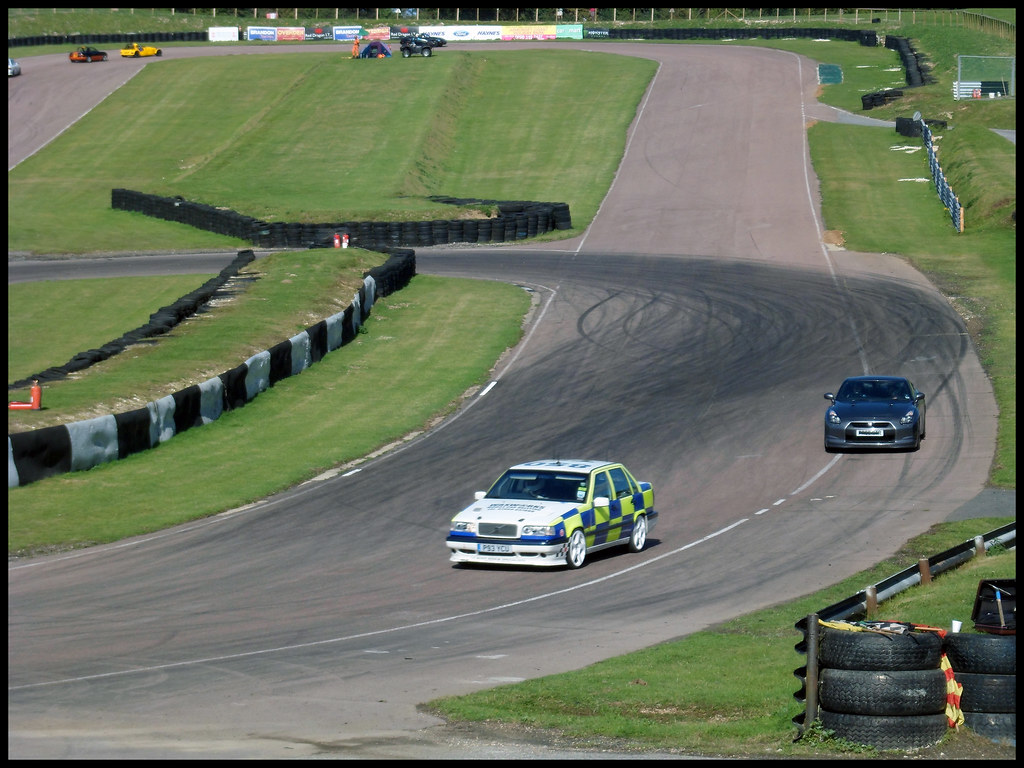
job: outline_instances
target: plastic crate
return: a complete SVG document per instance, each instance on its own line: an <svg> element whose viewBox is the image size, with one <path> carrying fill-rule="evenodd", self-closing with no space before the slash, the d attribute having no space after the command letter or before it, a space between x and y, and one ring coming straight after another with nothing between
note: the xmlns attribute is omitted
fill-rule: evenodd
<svg viewBox="0 0 1024 768"><path fill-rule="evenodd" d="M1015 579L992 579L980 581L972 614L975 629L982 632L1003 635L1015 635L1015 600L1016 592Z"/></svg>

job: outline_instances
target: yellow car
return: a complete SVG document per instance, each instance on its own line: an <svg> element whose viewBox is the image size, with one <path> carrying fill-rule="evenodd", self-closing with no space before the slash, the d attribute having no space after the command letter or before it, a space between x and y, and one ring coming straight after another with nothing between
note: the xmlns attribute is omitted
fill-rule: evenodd
<svg viewBox="0 0 1024 768"><path fill-rule="evenodd" d="M140 45L137 43L131 43L120 51L121 57L131 57L162 56L162 50L158 48L146 45Z"/></svg>

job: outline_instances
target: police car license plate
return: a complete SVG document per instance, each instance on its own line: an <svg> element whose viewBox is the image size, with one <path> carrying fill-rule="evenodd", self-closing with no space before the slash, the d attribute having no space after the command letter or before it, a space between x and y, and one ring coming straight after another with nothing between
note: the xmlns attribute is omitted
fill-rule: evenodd
<svg viewBox="0 0 1024 768"><path fill-rule="evenodd" d="M512 552L512 547L508 544L480 543L478 546L478 552L483 553L508 554Z"/></svg>
<svg viewBox="0 0 1024 768"><path fill-rule="evenodd" d="M856 433L858 437L882 437L884 433L881 428L864 428L862 429L858 429Z"/></svg>

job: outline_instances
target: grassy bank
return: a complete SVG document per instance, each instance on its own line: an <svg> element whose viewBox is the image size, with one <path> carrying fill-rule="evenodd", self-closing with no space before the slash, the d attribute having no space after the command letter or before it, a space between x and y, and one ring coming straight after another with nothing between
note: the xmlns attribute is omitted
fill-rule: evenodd
<svg viewBox="0 0 1024 768"><path fill-rule="evenodd" d="M547 741L555 746L603 750L676 752L686 756L766 758L892 757L892 753L839 742L814 729L797 742L798 731L792 719L804 711L804 703L794 697L802 685L793 672L807 661L793 649L803 636L793 627L797 621L930 556L1000 526L1005 520L981 519L942 525L908 543L895 557L836 585L795 601L752 613L674 641L603 661L573 672L498 687L463 696L441 698L423 705L423 709L454 722L479 724L482 733ZM971 631L970 617L979 580L1015 577L1015 552L998 549L934 580L930 586L913 587L880 606L877 618L949 628L953 619L963 620L965 631ZM960 759L970 757L1013 757L1015 749L996 745L965 730L948 734L939 745L914 753L918 759Z"/></svg>
<svg viewBox="0 0 1024 768"><path fill-rule="evenodd" d="M494 361L520 338L522 317L531 303L527 292L505 283L436 278L420 275L401 291L376 303L363 333L301 374L280 381L243 408L225 413L214 425L188 430L156 448L85 472L69 473L9 491L8 551L18 555L114 541L243 505L365 456L420 429L459 404L460 395L484 383ZM272 299L310 287L292 283L301 271L294 264L309 257L309 253L271 256L256 263L264 276L234 303L188 323L164 343L145 350L145 359L112 360L80 379L46 388L44 406L53 397L56 408L84 407L91 397L121 413L195 382L180 377L183 370L202 374L200 381L228 370L222 359L243 360L258 351L249 341L271 324L292 329L291 335L342 307L304 319L306 305ZM181 494L182 479L204 490L201 494ZM336 296L348 304L353 292L347 291Z"/></svg>

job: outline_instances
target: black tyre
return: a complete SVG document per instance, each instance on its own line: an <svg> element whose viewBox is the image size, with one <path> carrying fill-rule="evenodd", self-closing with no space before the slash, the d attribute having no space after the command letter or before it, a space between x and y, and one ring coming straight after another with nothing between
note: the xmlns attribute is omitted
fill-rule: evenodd
<svg viewBox="0 0 1024 768"><path fill-rule="evenodd" d="M942 639L934 632L915 632L891 635L867 631L836 630L825 627L821 637L819 656L821 667L837 669L880 671L936 669L941 665Z"/></svg>
<svg viewBox="0 0 1024 768"><path fill-rule="evenodd" d="M429 47L424 47L421 52L423 57L430 57L432 54L432 49Z"/></svg>
<svg viewBox="0 0 1024 768"><path fill-rule="evenodd" d="M156 53L156 56L161 57L162 55L162 50L158 49Z"/></svg>
<svg viewBox="0 0 1024 768"><path fill-rule="evenodd" d="M839 738L881 749L896 749L903 750L921 748L936 744L948 730L948 723L945 714L938 714L898 717L877 716L836 713L821 709L819 713L822 726Z"/></svg>
<svg viewBox="0 0 1024 768"><path fill-rule="evenodd" d="M873 671L826 669L820 671L819 700L822 707L832 712L866 715L883 715L900 716L937 714L945 712L946 700L946 680L944 670L936 668L931 670Z"/></svg>
<svg viewBox="0 0 1024 768"><path fill-rule="evenodd" d="M648 528L646 515L639 515L635 518L628 546L629 551L636 553L641 552L646 544Z"/></svg>
<svg viewBox="0 0 1024 768"><path fill-rule="evenodd" d="M133 57L137 58L140 56L140 52L136 51L135 51L133 55Z"/></svg>
<svg viewBox="0 0 1024 768"><path fill-rule="evenodd" d="M105 53L102 57L102 61L104 61L104 62L108 61L108 55L106 54Z"/></svg>
<svg viewBox="0 0 1024 768"><path fill-rule="evenodd" d="M984 634L952 633L945 638L944 649L948 659L955 673L981 673L1007 675L1015 675L1016 667L1016 644L1014 635L1006 636Z"/></svg>
<svg viewBox="0 0 1024 768"><path fill-rule="evenodd" d="M984 713L964 712L965 725L977 734L985 737L997 743L1002 742L1015 743L1016 735L1016 728L1015 713Z"/></svg>
<svg viewBox="0 0 1024 768"><path fill-rule="evenodd" d="M586 540L582 529L576 528L570 535L567 546L566 553L566 562L569 568L575 569L583 566L586 556Z"/></svg>
<svg viewBox="0 0 1024 768"><path fill-rule="evenodd" d="M1016 675L994 675L970 673L955 673L955 678L963 687L960 699L960 708L966 712L995 713L1015 713Z"/></svg>

